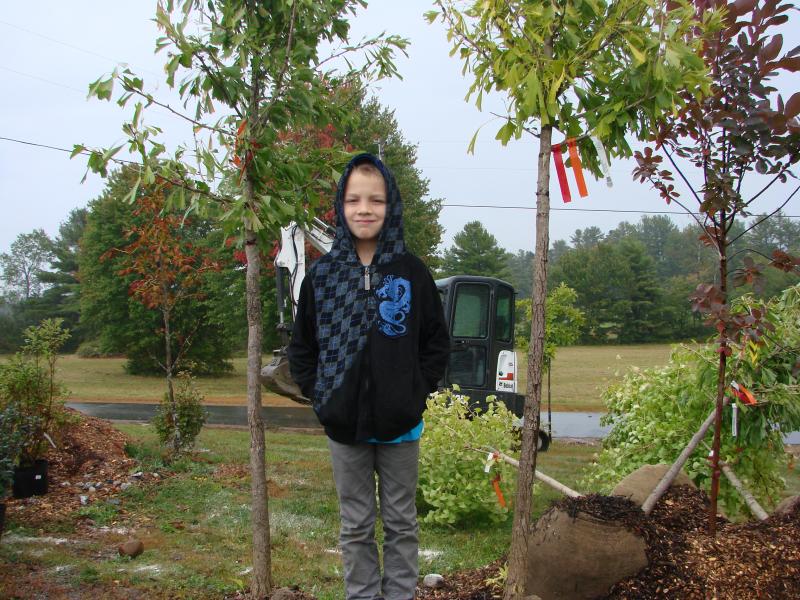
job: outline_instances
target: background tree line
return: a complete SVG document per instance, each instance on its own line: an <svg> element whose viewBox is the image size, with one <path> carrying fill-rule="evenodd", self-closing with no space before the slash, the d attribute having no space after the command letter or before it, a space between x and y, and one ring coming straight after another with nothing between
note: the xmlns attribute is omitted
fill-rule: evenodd
<svg viewBox="0 0 800 600"><path fill-rule="evenodd" d="M135 166L120 168L110 177L104 192L85 207L71 211L53 240L41 229L19 235L8 252L0 255L0 353L13 353L23 344L23 329L49 317L61 317L72 335L63 352L75 352L88 357L122 355L127 357L126 369L133 374L158 374L164 352L160 314L139 301L131 288L137 277L134 273L122 273L129 264L129 235L147 219L164 218L166 214L136 214L139 203L126 201L139 175ZM231 370L230 358L246 349L247 331L244 297L246 257L214 219L191 215L174 234L185 242L201 248L220 268L205 272L192 299L176 307L173 317L176 332L193 332L184 358L196 374L216 374ZM347 121L313 133L303 132L292 143L343 144L350 149L380 153L395 175L404 202L406 237L409 248L433 267L439 259L436 253L443 231L438 219L442 200L428 197L429 184L416 166L416 147L405 140L391 111L367 96L363 88L352 88L337 100L352 107ZM264 352L269 353L281 344L277 333L276 284L272 256L264 257L261 295L264 311ZM316 209L324 218L333 219L332 204L336 182L331 180L330 189L322 191L329 204ZM143 184L135 195L138 201L152 193Z"/></svg>
<svg viewBox="0 0 800 600"><path fill-rule="evenodd" d="M557 240L552 243L548 258L551 266L548 282L550 292L563 284L575 291L574 306L584 314L579 341L583 343L639 343L661 341L676 341L705 337L711 332L700 316L692 311L689 297L700 283L716 280L716 258L696 225L677 226L669 217L645 215L636 223L624 221L606 234L594 226L576 230L569 240ZM499 241L477 221L469 222L455 237L453 245L443 252L439 275L448 276L461 273L499 277L515 286L519 300L530 299L532 284L532 252L520 250L513 254L503 249ZM800 251L800 222L778 213L749 231L745 231L762 217L754 215L747 224L737 223L730 235L731 239L744 232L733 246L730 272L732 281L744 267L745 248L765 257L775 249L790 253ZM754 290L752 283L733 288L734 298L753 291L758 297L771 298L797 282L797 275L770 269L764 271L765 283ZM519 330L524 331L527 318L524 303L517 312Z"/></svg>

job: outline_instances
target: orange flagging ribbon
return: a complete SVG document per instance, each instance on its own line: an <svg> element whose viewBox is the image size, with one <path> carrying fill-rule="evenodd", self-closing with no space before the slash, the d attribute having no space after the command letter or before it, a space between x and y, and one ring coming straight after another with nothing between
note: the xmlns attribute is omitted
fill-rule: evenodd
<svg viewBox="0 0 800 600"><path fill-rule="evenodd" d="M499 472L492 481L493 488L497 496L498 501L501 507L506 508L507 505L499 484L501 478Z"/></svg>
<svg viewBox="0 0 800 600"><path fill-rule="evenodd" d="M567 140L568 149L572 167L575 177L580 197L587 197L588 193L584 177L583 175L581 162L577 147L576 141L573 137Z"/></svg>

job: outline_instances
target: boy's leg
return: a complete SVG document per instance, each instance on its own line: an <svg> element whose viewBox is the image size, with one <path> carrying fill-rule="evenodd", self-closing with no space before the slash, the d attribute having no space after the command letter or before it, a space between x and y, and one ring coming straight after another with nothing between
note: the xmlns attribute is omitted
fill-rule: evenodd
<svg viewBox="0 0 800 600"><path fill-rule="evenodd" d="M410 600L414 598L419 573L418 562L418 527L415 501L418 475L419 441L396 444L377 445L376 469L379 476L379 487L380 507L385 535L383 550L384 573L382 587L385 600Z"/></svg>
<svg viewBox="0 0 800 600"><path fill-rule="evenodd" d="M375 539L375 524L377 512L375 496L375 450L372 444L344 445L329 439L334 477L339 501L340 517L340 543L343 559L346 596L347 600L371 600L380 597L380 576L377 546Z"/></svg>

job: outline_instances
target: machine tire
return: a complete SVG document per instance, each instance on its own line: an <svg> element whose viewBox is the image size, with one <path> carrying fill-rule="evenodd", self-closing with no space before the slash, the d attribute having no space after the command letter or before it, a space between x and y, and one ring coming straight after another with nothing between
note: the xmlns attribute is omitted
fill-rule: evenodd
<svg viewBox="0 0 800 600"><path fill-rule="evenodd" d="M537 450L539 452L546 452L550 446L551 440L550 436L544 431L540 430L538 433L538 438L539 436Z"/></svg>

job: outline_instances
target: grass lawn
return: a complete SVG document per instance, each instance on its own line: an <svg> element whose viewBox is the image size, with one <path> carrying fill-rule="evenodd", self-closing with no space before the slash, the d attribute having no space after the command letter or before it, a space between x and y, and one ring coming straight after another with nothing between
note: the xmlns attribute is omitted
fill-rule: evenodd
<svg viewBox="0 0 800 600"><path fill-rule="evenodd" d="M663 365L668 362L672 344L651 344L647 345L582 346L558 348L553 364L551 376L551 394L553 410L566 411L604 411L600 395L609 382L622 376L631 367L644 368ZM521 394L525 392L527 379L527 354L518 352L518 370L520 374L518 389ZM546 387L544 387L542 401L546 402Z"/></svg>
<svg viewBox="0 0 800 600"><path fill-rule="evenodd" d="M79 402L134 402L157 403L165 392L165 382L163 377L130 375L124 371L125 358L82 359L75 355L63 355L58 362L59 378L70 391L69 400ZM205 396L207 404L225 405L227 404L246 405L246 358L233 358L234 372L218 377L201 377L197 379L198 385ZM263 392L263 404L268 405L299 406L292 401L283 397Z"/></svg>
<svg viewBox="0 0 800 600"><path fill-rule="evenodd" d="M552 372L552 401L554 410L589 411L603 411L599 394L610 380L620 376L630 366L645 367L666 364L672 346L666 344L629 346L583 346L560 348L557 353ZM83 359L73 355L64 355L58 363L59 377L70 391L69 400L79 402L136 402L157 403L164 392L164 378L153 376L134 376L124 373L124 358ZM226 376L198 378L198 384L206 399L206 403L212 405L246 405L246 358L234 358L234 372ZM299 406L290 399L264 392L262 404L274 406ZM518 353L520 379L519 390L524 394L526 377L527 359L525 353Z"/></svg>
<svg viewBox="0 0 800 600"><path fill-rule="evenodd" d="M0 545L0 575L5 568L39 569L73 591L95 586L95 595L113 586L144 591L147 598L217 598L248 585L251 547L249 517L248 432L226 429L205 429L197 445L204 450L167 468L160 460L152 427L140 425L119 425L132 438L131 453L141 461L141 470L161 472L161 484L135 486L121 493L122 505L92 504L50 530L30 530L15 522ZM325 436L269 432L267 439L273 572L276 585L298 585L321 600L338 600L343 597L341 559L337 550L338 512ZM449 528L422 524L420 535L420 574L483 566L499 557L509 548L511 517L504 524ZM547 453L540 455L540 469L568 485L576 488L581 467L590 461L595 447L556 442ZM128 529L145 543L145 552L135 560L120 559L114 549L129 533L119 534L119 527ZM541 514L557 494L537 485L536 515ZM14 542L21 536L66 538L76 543ZM87 531L85 519L78 530L77 515L94 521Z"/></svg>

